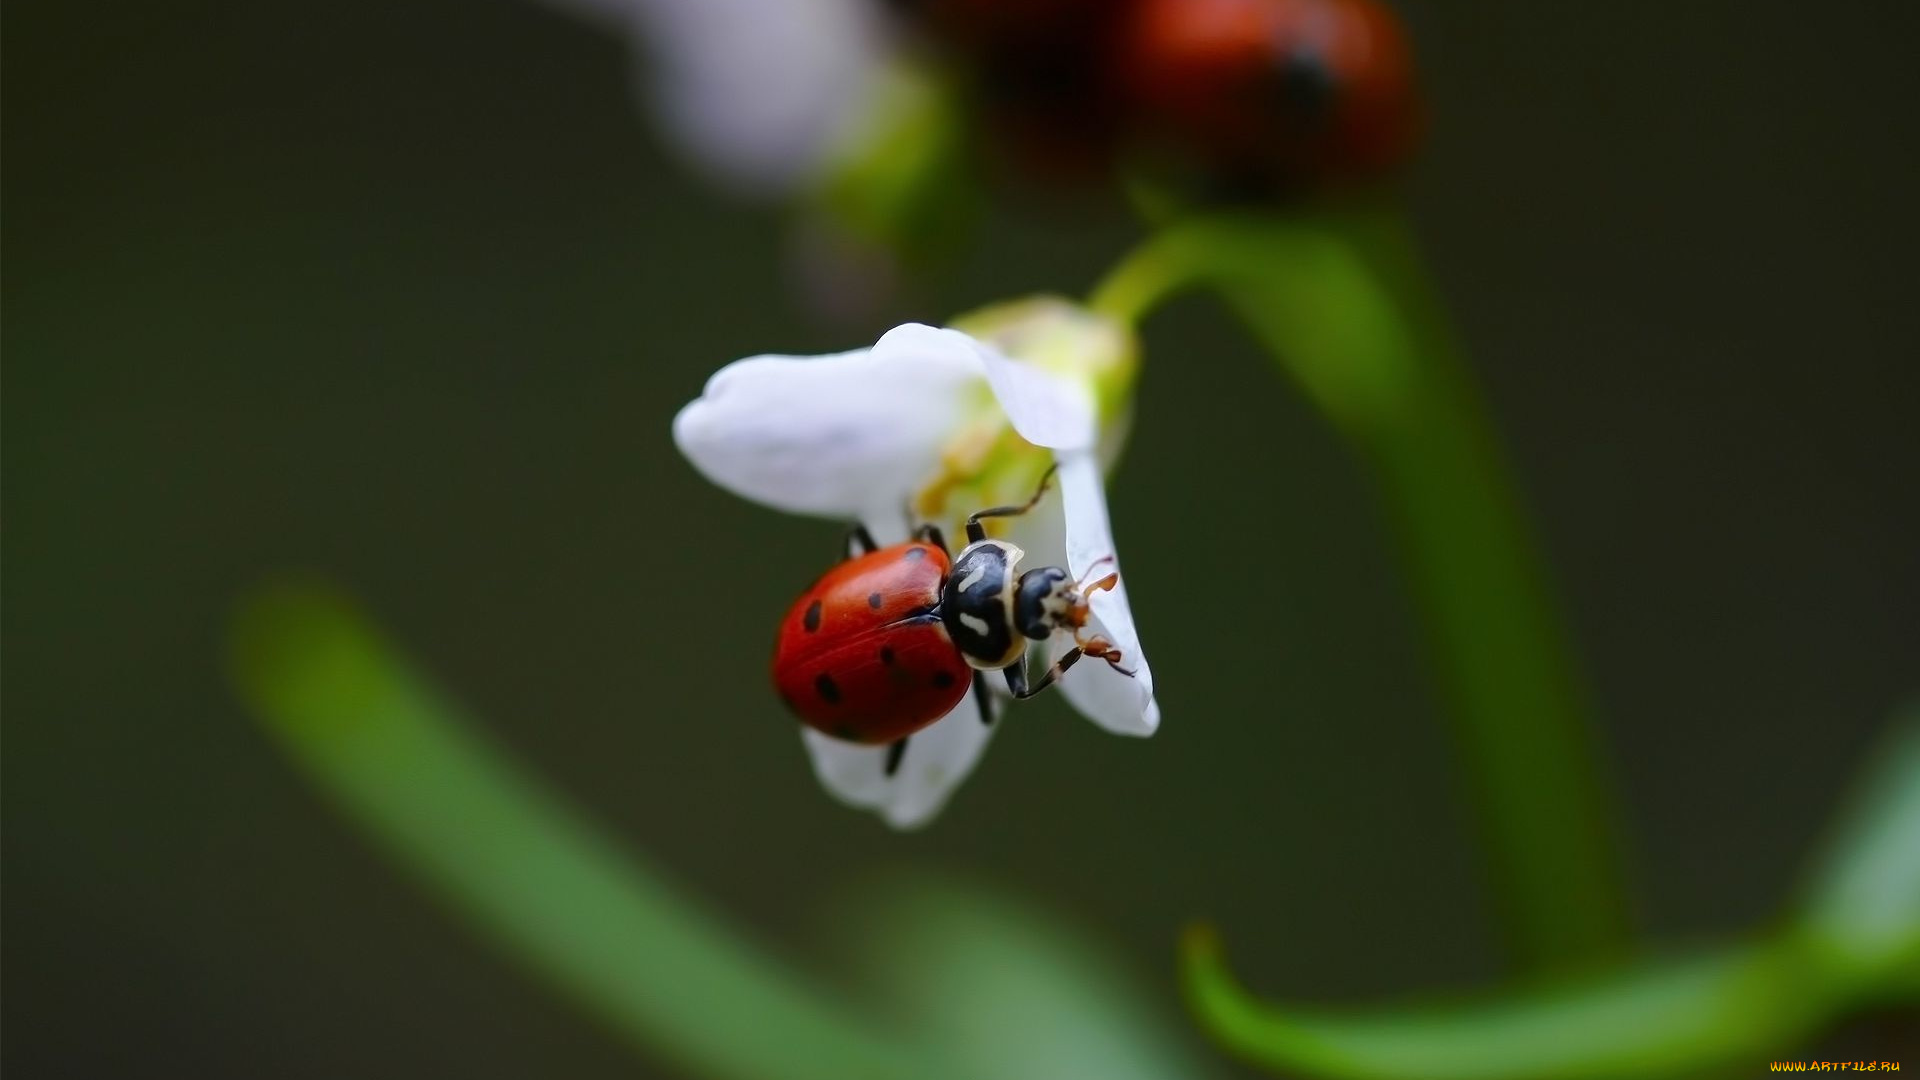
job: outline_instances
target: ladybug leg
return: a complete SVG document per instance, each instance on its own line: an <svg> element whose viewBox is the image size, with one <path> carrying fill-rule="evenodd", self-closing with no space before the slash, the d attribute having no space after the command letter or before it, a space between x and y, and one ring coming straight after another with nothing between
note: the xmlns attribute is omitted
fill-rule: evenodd
<svg viewBox="0 0 1920 1080"><path fill-rule="evenodd" d="M1044 672L1036 682L1029 686L1025 669L1025 658L1005 669L1005 676L1009 689L1014 697L1021 700L1032 697L1044 690L1076 663L1082 656L1083 650L1077 647L1065 653Z"/></svg>
<svg viewBox="0 0 1920 1080"><path fill-rule="evenodd" d="M845 544L845 559L870 553L877 550L878 546L868 529L862 524L855 524L849 531Z"/></svg>
<svg viewBox="0 0 1920 1080"><path fill-rule="evenodd" d="M985 680L984 673L976 669L972 677L972 688L982 725L991 726L995 719L993 707Z"/></svg>
<svg viewBox="0 0 1920 1080"><path fill-rule="evenodd" d="M1049 488L1058 467L1057 461L1043 476L1032 497L1024 504L1017 506L1004 506L979 511L969 516L966 526L966 530L969 543L977 543L987 538L985 528L981 523L981 518L1020 516L1033 509L1044 496Z"/></svg>
<svg viewBox="0 0 1920 1080"><path fill-rule="evenodd" d="M915 538L933 545L950 552L941 529L936 524L928 523L920 526L914 533Z"/></svg>
<svg viewBox="0 0 1920 1080"><path fill-rule="evenodd" d="M1104 660L1117 672L1128 677L1135 677L1135 672L1120 665L1122 652L1105 639L1098 636L1082 638L1076 630L1075 641L1085 656ZM1080 623L1084 623L1086 612L1084 597L1093 593L1112 589L1118 584L1118 572L1111 572L1096 580L1079 582L1074 588L1083 595L1083 601L1076 613ZM1101 565L1113 562L1113 556L1109 555L1096 561L1089 570L1089 578Z"/></svg>
<svg viewBox="0 0 1920 1080"><path fill-rule="evenodd" d="M1135 672L1121 666L1122 652L1103 638L1097 636L1084 640L1076 639L1082 653L1088 657L1105 660L1114 671L1131 678L1135 676Z"/></svg>
<svg viewBox="0 0 1920 1080"><path fill-rule="evenodd" d="M903 737L890 744L887 749L883 770L886 777L891 778L898 772L910 737Z"/></svg>

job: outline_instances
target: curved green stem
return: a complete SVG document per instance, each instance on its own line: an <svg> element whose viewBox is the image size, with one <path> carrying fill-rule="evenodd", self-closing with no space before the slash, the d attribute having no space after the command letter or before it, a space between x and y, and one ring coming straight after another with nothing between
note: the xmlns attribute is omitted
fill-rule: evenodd
<svg viewBox="0 0 1920 1080"><path fill-rule="evenodd" d="M234 678L245 700L292 757L337 803L447 905L643 1050L667 1055L699 1075L735 1080L917 1080L935 1071L883 1029L863 1025L819 988L800 981L706 916L645 865L625 854L471 731L456 711L413 674L355 608L333 593L306 588L265 591L243 605L231 637Z"/></svg>
<svg viewBox="0 0 1920 1080"><path fill-rule="evenodd" d="M1371 467L1426 627L1432 666L1449 705L1486 841L1491 869L1516 956L1533 967L1559 967L1616 952L1625 934L1622 874L1610 805L1597 775L1587 704L1497 441L1401 223L1390 214L1359 212L1298 216L1243 215L1200 219L1166 228L1118 268L1094 293L1092 307L1132 323L1178 290L1203 285L1220 294Z"/></svg>
<svg viewBox="0 0 1920 1080"><path fill-rule="evenodd" d="M1137 326L1152 311L1177 294L1202 284L1205 267L1188 258L1179 257L1185 252L1168 250L1170 242L1163 236L1149 242L1116 265L1096 286L1087 301L1087 307L1099 314L1128 326Z"/></svg>
<svg viewBox="0 0 1920 1080"><path fill-rule="evenodd" d="M1566 978L1535 980L1469 996L1355 1007L1263 1001L1249 994L1228 968L1217 937L1206 927L1193 927L1181 944L1183 988L1202 1024L1219 1044L1252 1062L1288 1073L1344 1080L1597 1080L1604 1077L1693 1077L1716 1074L1749 1075L1767 1061L1800 1057L1817 1033L1854 1009L1911 1009L1920 999L1920 709L1908 708L1878 745L1798 904L1737 940L1686 955L1654 957ZM1863 1058L1890 1057L1885 1048L1865 1046Z"/></svg>
<svg viewBox="0 0 1920 1080"><path fill-rule="evenodd" d="M1182 943L1185 991L1212 1035L1235 1054L1261 1066L1341 1080L1595 1080L1627 1076L1695 1076L1715 1068L1762 1068L1769 1058L1787 1057L1846 1002L1843 988L1818 958L1789 937L1738 942L1689 956L1656 960L1512 993L1386 1006L1331 1008L1263 1003L1247 995L1227 967L1216 939L1204 928L1195 928Z"/></svg>

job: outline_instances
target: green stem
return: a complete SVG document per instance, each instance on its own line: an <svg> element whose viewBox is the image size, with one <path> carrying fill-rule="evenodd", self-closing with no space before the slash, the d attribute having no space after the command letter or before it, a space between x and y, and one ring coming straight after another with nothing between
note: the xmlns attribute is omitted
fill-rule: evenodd
<svg viewBox="0 0 1920 1080"><path fill-rule="evenodd" d="M1181 947L1183 988L1197 1016L1219 1045L1255 1063L1284 1073L1334 1080L1597 1080L1602 1077L1684 1077L1751 1074L1763 1060L1801 1057L1816 1034L1852 1011L1911 1008L1920 998L1920 708L1908 707L1873 751L1799 904L1740 939L1693 954L1642 958L1634 963L1465 996L1359 1007L1264 1001L1249 994L1229 969L1218 938L1208 926L1191 927Z"/></svg>
<svg viewBox="0 0 1920 1080"><path fill-rule="evenodd" d="M1183 990L1209 1032L1223 1047L1249 1062L1289 1075L1307 1075L1329 1080L1602 1080L1620 1077L1698 1077L1722 1070L1744 1076L1767 1060L1790 1056L1848 1003L1847 989L1817 955L1789 936L1754 937L1685 956L1658 958L1503 992L1366 1007L1331 1007L1265 1002L1249 996L1227 968L1219 942L1204 927L1191 930L1182 944Z"/></svg>
<svg viewBox="0 0 1920 1080"><path fill-rule="evenodd" d="M1625 929L1622 875L1611 807L1597 775L1588 709L1503 457L1402 224L1388 213L1328 213L1315 216L1219 216L1171 226L1158 234L1103 282L1089 302L1101 312L1130 323L1184 287L1204 285L1218 292L1371 467L1426 627L1433 667L1450 709L1486 839L1491 871L1517 957L1532 967L1558 967L1618 951Z"/></svg>
<svg viewBox="0 0 1920 1080"><path fill-rule="evenodd" d="M648 1053L664 1053L699 1075L736 1080L875 1080L933 1075L888 1032L861 1024L818 987L807 985L756 952L604 837L475 734L454 709L417 678L350 604L321 589L283 589L261 593L242 606L232 637L234 678L246 702L302 768L404 868L414 873L452 909Z"/></svg>

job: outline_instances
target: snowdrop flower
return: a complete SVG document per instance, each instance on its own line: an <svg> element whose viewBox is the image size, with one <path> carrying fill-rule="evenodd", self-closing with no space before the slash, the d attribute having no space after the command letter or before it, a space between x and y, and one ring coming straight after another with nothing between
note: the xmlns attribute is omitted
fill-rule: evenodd
<svg viewBox="0 0 1920 1080"><path fill-rule="evenodd" d="M872 0L545 0L549 4L632 40L636 52L646 55L648 81L638 95L680 147L699 164L743 194L776 196L811 182L859 133L868 102L880 91L890 51L883 7Z"/></svg>
<svg viewBox="0 0 1920 1080"><path fill-rule="evenodd" d="M985 507L1025 502L1050 465L1059 465L1054 488L1024 517L993 520L995 533L1026 550L1025 566L1063 565L1078 579L1115 554L1102 475L1123 441L1136 361L1129 332L1063 301L1040 299L986 309L945 330L912 323L888 331L873 348L817 357L757 356L726 365L674 420L677 446L701 473L724 489L782 511L863 523L881 545L903 541L917 523L938 523L949 537L962 537L965 516ZM896 828L910 828L929 821L977 762L997 724L984 725L971 693L950 714L911 737L895 772L885 769L886 748L851 744L801 727L816 773L828 790L846 803L875 811ZM1081 663L1056 684L1072 706L1115 734L1150 736L1160 720L1151 674L1130 612L1124 571L1115 589L1091 594L1089 631L1115 644L1133 678L1100 663ZM1048 643L1052 657L1073 646L1070 634Z"/></svg>

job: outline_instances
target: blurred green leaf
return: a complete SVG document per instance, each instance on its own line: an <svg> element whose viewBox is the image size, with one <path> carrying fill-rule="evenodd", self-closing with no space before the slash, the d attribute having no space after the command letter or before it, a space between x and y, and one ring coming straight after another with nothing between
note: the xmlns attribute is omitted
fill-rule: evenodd
<svg viewBox="0 0 1920 1080"><path fill-rule="evenodd" d="M1790 944L1738 946L1688 959L1650 963L1610 975L1473 1001L1358 1010L1262 1005L1249 998L1227 970L1213 934L1197 929L1184 943L1187 991L1204 1024L1226 1047L1265 1067L1352 1080L1546 1080L1685 1075L1719 1065L1764 1068L1765 1061L1782 1056L1828 1014L1836 991L1829 971Z"/></svg>
<svg viewBox="0 0 1920 1080"><path fill-rule="evenodd" d="M862 885L840 909L857 914L841 929L866 947L885 999L900 1012L902 1027L923 1040L956 1075L988 1080L1197 1080L1216 1075L1186 1026L1170 986L1158 991L1091 941L1082 930L1048 917L1002 893L945 876L897 874Z"/></svg>
<svg viewBox="0 0 1920 1080"><path fill-rule="evenodd" d="M1920 990L1920 706L1910 705L1900 713L1876 752L1847 812L1843 815L1823 858L1817 863L1799 921L1808 936L1832 951L1835 961L1857 968L1860 979L1869 982L1894 969L1904 969L1916 990Z"/></svg>
<svg viewBox="0 0 1920 1080"><path fill-rule="evenodd" d="M1849 1007L1920 995L1920 718L1910 708L1875 754L1796 918L1742 943L1688 958L1649 961L1604 974L1461 1001L1365 1009L1334 1009L1260 1003L1234 981L1211 930L1196 928L1183 942L1184 981L1190 1002L1207 1029L1228 1048L1264 1066L1347 1080L1421 1080L1680 1076L1718 1067L1758 1069L1767 1060L1789 1057L1796 1045Z"/></svg>
<svg viewBox="0 0 1920 1080"><path fill-rule="evenodd" d="M965 235L979 211L978 181L966 152L966 127L952 90L937 73L896 64L873 97L871 113L812 198L820 211L849 235L910 262L930 258L952 247Z"/></svg>
<svg viewBox="0 0 1920 1080"><path fill-rule="evenodd" d="M481 739L455 710L413 674L352 605L325 588L286 587L264 591L245 601L232 628L233 675L244 699L307 774L398 863L487 936L637 1045L705 1075L733 1080L835 1080L927 1077L932 1072L889 1035L863 1027L830 995L780 969L611 842Z"/></svg>

